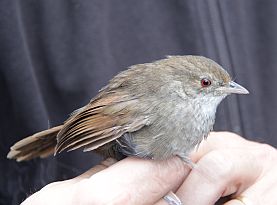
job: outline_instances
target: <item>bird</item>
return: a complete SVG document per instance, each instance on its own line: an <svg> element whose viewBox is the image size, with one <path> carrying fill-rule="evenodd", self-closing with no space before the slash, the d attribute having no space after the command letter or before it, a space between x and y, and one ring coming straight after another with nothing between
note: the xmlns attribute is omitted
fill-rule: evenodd
<svg viewBox="0 0 277 205"><path fill-rule="evenodd" d="M134 65L116 75L98 93L88 104L73 112L63 124L34 134L17 142L11 147L7 157L19 161L25 161L38 157L42 158L65 151L81 149L85 152L94 151L105 157L112 157L119 159L129 156L158 160L163 160L173 156L180 156L184 161L189 162L189 154L202 140L207 138L209 132L213 130L217 107L224 98L231 94L249 94L248 90L233 81L230 76L221 66L211 59L201 56L187 55L167 56L163 59L148 63Z"/></svg>

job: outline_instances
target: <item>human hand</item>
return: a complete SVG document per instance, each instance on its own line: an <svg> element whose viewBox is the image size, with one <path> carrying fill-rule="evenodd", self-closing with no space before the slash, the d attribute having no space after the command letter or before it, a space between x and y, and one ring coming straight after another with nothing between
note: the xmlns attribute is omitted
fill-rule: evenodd
<svg viewBox="0 0 277 205"><path fill-rule="evenodd" d="M56 204L61 205L80 204L84 205L89 204L95 204L99 205L104 204L153 204L158 201L171 190L176 191L187 175L190 170L177 156L167 161L146 160L134 158L127 158L116 163L115 159L109 159L94 167L85 173L75 178L68 180L49 184L25 200L22 204L27 205Z"/></svg>
<svg viewBox="0 0 277 205"><path fill-rule="evenodd" d="M277 205L277 153L276 149L268 145L254 142L246 140L235 134L226 132L212 132L207 140L202 142L197 152L192 154L192 159L196 164L196 169L193 169L175 194L186 204L205 205L213 205L221 197L231 195L233 199L223 205ZM244 203L236 198L241 196L246 197ZM162 199L159 204L166 204Z"/></svg>
<svg viewBox="0 0 277 205"><path fill-rule="evenodd" d="M23 204L42 204L46 202L48 204L105 204L109 203L116 204L153 204L159 200L158 205L167 203L161 198L171 190L175 191L181 200L187 204L207 205L214 204L220 197L232 194L236 197L239 196L245 196L251 201L253 205L265 204L269 205L276 204L275 192L277 191L276 178L276 164L277 154L275 149L267 145L257 143L245 140L237 135L225 132L220 132L216 133L211 133L207 141L203 141L197 151L191 155L192 160L197 163L196 169L194 169L189 173L188 169L177 157L166 161L154 161L131 158L125 159L117 163L110 159L95 167L84 174L73 179L61 182L56 182L48 185L27 199ZM243 203L235 199L226 203L226 205L243 205Z"/></svg>

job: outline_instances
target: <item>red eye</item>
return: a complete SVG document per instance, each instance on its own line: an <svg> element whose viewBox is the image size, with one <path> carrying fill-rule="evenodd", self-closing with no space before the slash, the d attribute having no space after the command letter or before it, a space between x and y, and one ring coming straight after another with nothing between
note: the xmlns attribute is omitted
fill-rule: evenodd
<svg viewBox="0 0 277 205"><path fill-rule="evenodd" d="M211 80L207 79L208 78L203 78L201 81L201 86L203 87L207 87L211 85Z"/></svg>

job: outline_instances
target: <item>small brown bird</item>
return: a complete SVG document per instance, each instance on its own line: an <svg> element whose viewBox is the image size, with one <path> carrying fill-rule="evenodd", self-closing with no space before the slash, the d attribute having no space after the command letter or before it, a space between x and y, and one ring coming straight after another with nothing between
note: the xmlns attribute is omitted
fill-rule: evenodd
<svg viewBox="0 0 277 205"><path fill-rule="evenodd" d="M123 156L136 156L155 159L165 159L176 154L186 161L190 161L187 157L190 151L206 137L213 127L217 105L230 93L249 94L246 89L232 81L228 73L219 65L210 59L199 56L168 56L167 58L150 63L135 65L117 75L85 106L75 111L64 124L35 134L20 141L11 147L8 157L20 161L27 160L37 157L45 157L49 155L80 148L86 151L96 150L104 155L119 158Z"/></svg>

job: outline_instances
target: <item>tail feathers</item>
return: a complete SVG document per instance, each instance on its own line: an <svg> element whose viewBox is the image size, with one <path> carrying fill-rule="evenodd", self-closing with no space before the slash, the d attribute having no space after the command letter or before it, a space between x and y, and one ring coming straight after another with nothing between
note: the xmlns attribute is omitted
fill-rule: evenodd
<svg viewBox="0 0 277 205"><path fill-rule="evenodd" d="M62 125L55 127L54 127L50 129L40 132L28 137L23 139L15 144L10 148L10 152L8 153L7 158L11 159L15 159L18 161L23 161L30 160L30 159L38 157L43 158L55 153L55 147L57 143L56 139L58 132L61 130L62 126Z"/></svg>

